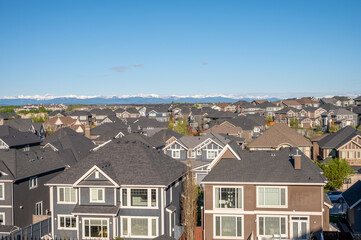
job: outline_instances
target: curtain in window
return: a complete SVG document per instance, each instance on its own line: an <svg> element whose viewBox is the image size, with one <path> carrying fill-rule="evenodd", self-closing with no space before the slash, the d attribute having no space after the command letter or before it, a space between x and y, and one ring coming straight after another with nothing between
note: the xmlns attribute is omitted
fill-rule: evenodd
<svg viewBox="0 0 361 240"><path fill-rule="evenodd" d="M148 219L142 218L132 218L131 221L131 235L134 236L148 236Z"/></svg>
<svg viewBox="0 0 361 240"><path fill-rule="evenodd" d="M148 190L146 189L131 189L131 205L134 206L148 206Z"/></svg>
<svg viewBox="0 0 361 240"><path fill-rule="evenodd" d="M230 217L222 216L222 232L221 230L222 236L236 236L236 218L234 217Z"/></svg>
<svg viewBox="0 0 361 240"><path fill-rule="evenodd" d="M265 235L269 235L280 234L280 219L277 217L266 217L265 220Z"/></svg>

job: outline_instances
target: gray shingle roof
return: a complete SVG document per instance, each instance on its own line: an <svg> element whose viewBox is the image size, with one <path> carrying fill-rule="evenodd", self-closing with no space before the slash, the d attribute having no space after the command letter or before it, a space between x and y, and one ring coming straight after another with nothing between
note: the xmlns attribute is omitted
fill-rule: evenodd
<svg viewBox="0 0 361 240"><path fill-rule="evenodd" d="M361 200L361 181L359 180L343 193L342 195L346 202L349 207L354 207L352 206Z"/></svg>
<svg viewBox="0 0 361 240"><path fill-rule="evenodd" d="M324 203L332 207L333 205L333 204L329 197L325 192L324 195Z"/></svg>
<svg viewBox="0 0 361 240"><path fill-rule="evenodd" d="M230 183L235 182L240 183L242 182L247 183L280 183L315 184L324 185L325 180L321 173L321 169L299 150L297 151L301 156L301 170L295 170L293 164L293 160L291 160L289 154L296 154L297 148L285 148L278 151L237 151L241 158L241 160L233 159L222 159L203 180L204 183L211 182L219 182ZM275 157L271 155L275 153Z"/></svg>
<svg viewBox="0 0 361 240"><path fill-rule="evenodd" d="M350 126L347 126L335 133L330 134L319 141L318 144L320 148L337 148L341 146L349 141L354 137L357 135L361 136L361 132L355 129Z"/></svg>
<svg viewBox="0 0 361 240"><path fill-rule="evenodd" d="M74 210L73 208L72 214L92 213L95 214L114 214L114 215L118 212L119 208L119 201L116 206L100 205L78 205L80 204L75 205Z"/></svg>
<svg viewBox="0 0 361 240"><path fill-rule="evenodd" d="M44 173L63 168L65 168L66 164L61 157L58 152L55 152L51 149L42 149L29 151L25 152L21 150L9 149L11 150L0 150L0 160L6 165L14 179L16 180L38 175Z"/></svg>
<svg viewBox="0 0 361 240"><path fill-rule="evenodd" d="M20 119L13 119L5 122L5 125L12 127L22 132L27 132L32 128L33 124L33 123L32 119L24 119L18 118Z"/></svg>
<svg viewBox="0 0 361 240"><path fill-rule="evenodd" d="M165 141L166 141L172 137L178 138L177 139L182 137L182 135L172 130L168 129L164 129L162 130L161 130L156 133L151 137L150 136L150 140L156 148L158 148L164 146L165 146Z"/></svg>
<svg viewBox="0 0 361 240"><path fill-rule="evenodd" d="M29 132L20 132L20 131L9 126L3 125L4 126L0 126L0 139L1 139L10 147L15 147L19 146L37 144L41 142L40 138L33 133Z"/></svg>
<svg viewBox="0 0 361 240"><path fill-rule="evenodd" d="M89 155L79 163L49 181L49 184L73 184L95 165L101 169L117 183L120 185L139 185L143 186L154 185L162 185L167 186L175 180L182 176L186 170L186 166L182 163L144 144L137 141L128 141L121 139L117 140L114 140Z"/></svg>
<svg viewBox="0 0 361 240"><path fill-rule="evenodd" d="M209 138L213 140L217 143L223 147L230 141L229 139L219 134L212 132L210 132L205 135L201 136L184 136L178 139L184 145L188 148L192 149L203 142Z"/></svg>

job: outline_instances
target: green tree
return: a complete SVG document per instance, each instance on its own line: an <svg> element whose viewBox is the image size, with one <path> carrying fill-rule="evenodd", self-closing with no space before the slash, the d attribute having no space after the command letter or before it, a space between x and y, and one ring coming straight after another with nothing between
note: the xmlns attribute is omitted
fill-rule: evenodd
<svg viewBox="0 0 361 240"><path fill-rule="evenodd" d="M341 188L343 184L343 179L348 178L354 174L353 170L350 166L346 159L333 158L335 159L331 159L327 160L324 164L317 163L317 164L323 171L325 177L327 178L328 182L326 186L327 189L332 190L339 188Z"/></svg>
<svg viewBox="0 0 361 240"><path fill-rule="evenodd" d="M332 124L331 126L330 124L328 131L331 133L336 132L340 129L339 128L337 125Z"/></svg>
<svg viewBox="0 0 361 240"><path fill-rule="evenodd" d="M269 115L268 115L265 120L267 121L265 122L273 122L273 117Z"/></svg>
<svg viewBox="0 0 361 240"><path fill-rule="evenodd" d="M299 127L299 123L297 119L293 116L290 120L290 126L293 128L298 128Z"/></svg>

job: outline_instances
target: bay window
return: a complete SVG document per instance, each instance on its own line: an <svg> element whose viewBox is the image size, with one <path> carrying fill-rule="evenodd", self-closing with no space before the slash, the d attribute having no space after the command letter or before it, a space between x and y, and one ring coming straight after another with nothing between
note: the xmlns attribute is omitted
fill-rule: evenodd
<svg viewBox="0 0 361 240"><path fill-rule="evenodd" d="M226 216L215 216L215 228L214 233L215 237L243 237L243 217L241 216L230 216L224 215Z"/></svg>
<svg viewBox="0 0 361 240"><path fill-rule="evenodd" d="M214 188L215 200L215 208L243 208L242 203L243 205L243 188L220 187L216 187Z"/></svg>
<svg viewBox="0 0 361 240"><path fill-rule="evenodd" d="M275 237L285 237L287 236L286 227L287 217L273 216L259 216L258 219L258 235L260 236Z"/></svg>
<svg viewBox="0 0 361 240"><path fill-rule="evenodd" d="M257 187L257 207L286 207L287 205L287 194L286 187Z"/></svg>

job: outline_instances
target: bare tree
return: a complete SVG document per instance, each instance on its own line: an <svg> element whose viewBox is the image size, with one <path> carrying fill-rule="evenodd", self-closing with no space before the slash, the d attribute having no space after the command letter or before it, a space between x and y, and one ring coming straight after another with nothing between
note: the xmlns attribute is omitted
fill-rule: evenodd
<svg viewBox="0 0 361 240"><path fill-rule="evenodd" d="M182 200L182 222L184 229L184 234L185 240L195 240L195 227L197 223L197 199L198 197L197 186L195 183L195 181L190 160L187 163L187 171L185 176L185 180L183 182L183 186L184 194Z"/></svg>

